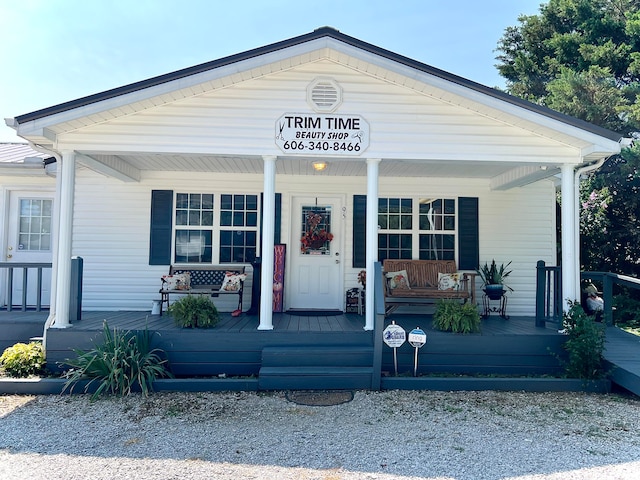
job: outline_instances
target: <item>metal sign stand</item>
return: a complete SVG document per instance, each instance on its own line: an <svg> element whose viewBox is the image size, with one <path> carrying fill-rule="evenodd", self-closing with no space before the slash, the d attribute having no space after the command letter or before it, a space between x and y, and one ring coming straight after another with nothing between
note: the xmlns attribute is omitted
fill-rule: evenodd
<svg viewBox="0 0 640 480"><path fill-rule="evenodd" d="M414 377L418 376L417 375L418 363L418 352L421 347L426 343L426 336L425 332L418 327L417 327L409 333L408 339L410 344L415 348L414 359Z"/></svg>
<svg viewBox="0 0 640 480"><path fill-rule="evenodd" d="M395 321L391 321L393 322L383 330L383 340L389 347L393 348L393 356L394 362L395 376L399 375L398 374L397 357L397 348L401 346L405 343L406 339L406 333L404 329L398 325L395 324Z"/></svg>

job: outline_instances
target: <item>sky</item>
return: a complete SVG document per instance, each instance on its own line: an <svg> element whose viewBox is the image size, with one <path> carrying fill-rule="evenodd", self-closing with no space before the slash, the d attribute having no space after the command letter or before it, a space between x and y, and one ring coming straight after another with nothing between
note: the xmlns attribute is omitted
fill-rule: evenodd
<svg viewBox="0 0 640 480"><path fill-rule="evenodd" d="M14 130L6 126L3 120L58 104L308 33L322 26L330 26L350 36L488 86L504 87L504 82L495 68L496 47L506 27L518 25L518 16L538 14L542 0L170 0L0 0L0 142L22 142Z"/></svg>

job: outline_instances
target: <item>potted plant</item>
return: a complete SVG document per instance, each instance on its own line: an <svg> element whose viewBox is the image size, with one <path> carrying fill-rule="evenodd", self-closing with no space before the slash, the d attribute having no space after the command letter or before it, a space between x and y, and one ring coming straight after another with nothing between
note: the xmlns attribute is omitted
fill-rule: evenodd
<svg viewBox="0 0 640 480"><path fill-rule="evenodd" d="M494 259L491 264L485 263L477 272L483 283L483 288L488 297L492 300L498 300L503 296L505 287L512 292L514 290L504 283L504 279L512 273L512 270L507 270L511 262L498 266Z"/></svg>
<svg viewBox="0 0 640 480"><path fill-rule="evenodd" d="M439 330L448 331L455 333L472 333L479 332L481 319L476 305L470 302L462 303L456 300L446 299L440 299L436 304L436 309L433 318L433 327Z"/></svg>
<svg viewBox="0 0 640 480"><path fill-rule="evenodd" d="M214 304L207 296L201 295L187 295L172 304L167 311L174 319L176 325L183 328L210 328L215 326L219 321L219 314Z"/></svg>

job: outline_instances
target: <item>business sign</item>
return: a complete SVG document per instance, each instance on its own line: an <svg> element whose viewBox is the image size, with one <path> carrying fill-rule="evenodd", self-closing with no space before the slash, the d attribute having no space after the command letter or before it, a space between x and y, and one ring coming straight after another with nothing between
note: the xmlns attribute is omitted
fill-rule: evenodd
<svg viewBox="0 0 640 480"><path fill-rule="evenodd" d="M286 113L276 121L275 132L275 143L286 154L306 155L359 156L369 147L369 125L360 115L312 114Z"/></svg>

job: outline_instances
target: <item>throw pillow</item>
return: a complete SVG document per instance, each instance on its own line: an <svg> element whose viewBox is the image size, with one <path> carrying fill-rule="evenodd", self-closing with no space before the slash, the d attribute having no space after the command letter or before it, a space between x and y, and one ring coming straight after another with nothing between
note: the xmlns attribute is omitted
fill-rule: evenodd
<svg viewBox="0 0 640 480"><path fill-rule="evenodd" d="M386 273L386 276L389 280L389 286L392 290L397 288L400 289L409 289L411 288L406 270L400 270L402 271L390 272Z"/></svg>
<svg viewBox="0 0 640 480"><path fill-rule="evenodd" d="M190 290L190 273L180 273L182 274L166 275L162 276L163 288L165 290Z"/></svg>
<svg viewBox="0 0 640 480"><path fill-rule="evenodd" d="M220 291L234 292L240 290L242 283L246 278L246 274L238 274L234 272L226 272L224 280L221 286Z"/></svg>
<svg viewBox="0 0 640 480"><path fill-rule="evenodd" d="M460 273L438 273L438 290L448 291L458 291L460 288Z"/></svg>

